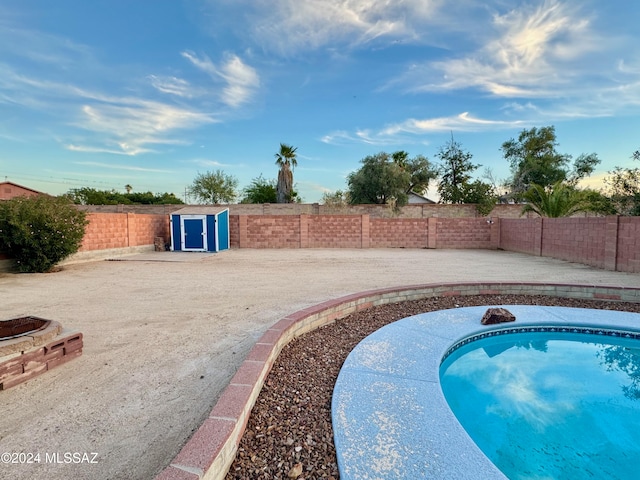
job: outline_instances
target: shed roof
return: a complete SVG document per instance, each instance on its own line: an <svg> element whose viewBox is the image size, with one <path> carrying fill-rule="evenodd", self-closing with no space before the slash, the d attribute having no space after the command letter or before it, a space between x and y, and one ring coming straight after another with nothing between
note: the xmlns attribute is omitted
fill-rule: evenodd
<svg viewBox="0 0 640 480"><path fill-rule="evenodd" d="M187 206L180 209L171 213L173 215L177 214L178 215L215 215L221 213L229 208L225 206L222 206L194 205L196 206Z"/></svg>

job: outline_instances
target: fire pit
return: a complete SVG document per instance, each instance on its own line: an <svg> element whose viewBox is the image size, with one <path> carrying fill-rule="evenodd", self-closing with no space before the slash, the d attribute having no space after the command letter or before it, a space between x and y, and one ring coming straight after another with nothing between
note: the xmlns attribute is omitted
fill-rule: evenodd
<svg viewBox="0 0 640 480"><path fill-rule="evenodd" d="M65 331L59 322L31 316L27 316L0 322L0 390L5 390L32 378L46 371L81 355L83 344L82 333Z"/></svg>

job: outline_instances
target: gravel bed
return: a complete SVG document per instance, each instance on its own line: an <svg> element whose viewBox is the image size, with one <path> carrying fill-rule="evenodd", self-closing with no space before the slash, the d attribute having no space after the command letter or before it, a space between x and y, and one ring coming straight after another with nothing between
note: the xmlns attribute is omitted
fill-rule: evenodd
<svg viewBox="0 0 640 480"><path fill-rule="evenodd" d="M488 295L484 296L442 297L378 306L356 313L295 339L283 349L269 374L253 409L235 459L226 479L339 479L331 419L331 401L333 388L341 367L350 351L365 337L388 323L416 314L437 310L468 306L510 304L543 305L631 311L640 313L640 304L518 295Z"/></svg>

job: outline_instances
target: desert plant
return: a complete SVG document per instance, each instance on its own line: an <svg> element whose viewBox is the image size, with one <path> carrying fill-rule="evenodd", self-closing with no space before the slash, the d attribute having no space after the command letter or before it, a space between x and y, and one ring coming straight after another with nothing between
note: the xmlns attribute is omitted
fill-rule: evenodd
<svg viewBox="0 0 640 480"><path fill-rule="evenodd" d="M535 213L542 217L556 218L561 217L567 217L580 212L590 212L602 214L613 214L611 205L604 196L595 191L586 189L580 190L573 186L562 182L557 182L551 187L544 187L534 183L530 188L523 196L528 203L524 205L521 215L531 212Z"/></svg>
<svg viewBox="0 0 640 480"><path fill-rule="evenodd" d="M0 201L0 250L6 253L15 260L17 270L21 272L47 272L59 262L78 250L84 235L87 223L86 214L78 210L67 198L39 195L31 197L17 197L10 200Z"/></svg>

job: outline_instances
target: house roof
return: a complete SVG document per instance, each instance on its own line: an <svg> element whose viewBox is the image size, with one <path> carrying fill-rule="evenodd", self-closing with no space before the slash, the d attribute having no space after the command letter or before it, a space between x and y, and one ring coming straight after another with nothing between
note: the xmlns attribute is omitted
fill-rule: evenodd
<svg viewBox="0 0 640 480"><path fill-rule="evenodd" d="M3 181L5 182L0 182L0 187L5 186L7 185L12 186L35 193L40 194L44 194L44 192L41 192L31 188L9 181Z"/></svg>
<svg viewBox="0 0 640 480"><path fill-rule="evenodd" d="M422 201L422 203L426 203L433 204L438 203L422 195L418 194L415 192L411 191L408 195L411 197L412 196Z"/></svg>
<svg viewBox="0 0 640 480"><path fill-rule="evenodd" d="M187 206L175 211L171 213L172 215L176 214L181 215L216 215L228 209L228 207L224 206L216 206L198 205L193 206Z"/></svg>

